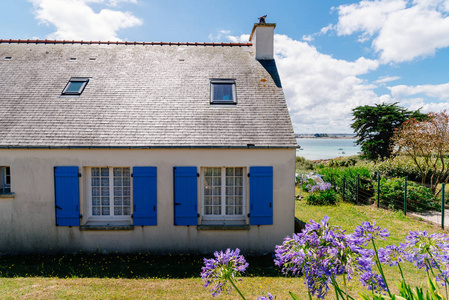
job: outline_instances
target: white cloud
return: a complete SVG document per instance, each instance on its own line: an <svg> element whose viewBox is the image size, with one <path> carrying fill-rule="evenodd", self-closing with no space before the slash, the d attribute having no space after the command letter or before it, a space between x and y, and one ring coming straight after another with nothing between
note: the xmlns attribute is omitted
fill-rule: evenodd
<svg viewBox="0 0 449 300"><path fill-rule="evenodd" d="M372 90L377 87L357 77L377 69L379 63L362 57L353 62L335 59L330 56L318 52L317 49L304 42L296 41L284 35L275 35L275 43L276 61L287 101L295 132L309 133L324 132L351 132L350 126L352 117L352 108L361 105L368 105L390 100L389 96L379 97Z"/></svg>
<svg viewBox="0 0 449 300"><path fill-rule="evenodd" d="M447 0L416 0L412 1L400 0L378 0L372 1L364 0L359 3L347 5L342 5L337 8L339 15L339 21L335 27L339 35L349 35L360 32L359 40L364 41L373 37L372 45L375 51L379 53L381 61L385 63L410 61L416 58L429 56L434 54L436 50L449 46L449 19L447 15L449 4Z"/></svg>
<svg viewBox="0 0 449 300"><path fill-rule="evenodd" d="M30 0L33 4L35 11L36 18L42 23L49 25L55 25L56 31L46 37L50 39L81 40L92 40L115 41L121 40L116 33L122 29L137 26L142 24L142 20L136 17L129 12L107 9L102 9L99 13L95 13L88 3L100 3L111 6L116 6L121 2L137 3L135 0Z"/></svg>
<svg viewBox="0 0 449 300"><path fill-rule="evenodd" d="M449 83L444 84L436 85L420 85L414 86L400 85L394 86L389 88L393 97L398 98L413 96L418 95L424 95L431 98L443 100L449 100Z"/></svg>
<svg viewBox="0 0 449 300"><path fill-rule="evenodd" d="M381 77L373 83L377 84L384 85L385 83L395 81L400 79L402 77L396 76L383 76Z"/></svg>

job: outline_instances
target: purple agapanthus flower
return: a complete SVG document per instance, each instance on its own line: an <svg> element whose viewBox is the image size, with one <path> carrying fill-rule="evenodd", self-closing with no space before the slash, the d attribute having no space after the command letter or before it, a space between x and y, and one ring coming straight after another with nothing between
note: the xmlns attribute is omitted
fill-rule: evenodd
<svg viewBox="0 0 449 300"><path fill-rule="evenodd" d="M327 182L325 183L318 183L315 185L311 187L310 191L312 192L323 191L330 190L332 186L331 183Z"/></svg>
<svg viewBox="0 0 449 300"><path fill-rule="evenodd" d="M214 285L211 290L213 297L219 294L224 290L230 293L232 286L227 286L228 280L232 280L245 271L248 266L244 257L240 253L240 249L232 250L228 249L224 252L222 251L214 253L215 259L208 259L204 258L205 267L202 267L201 277L205 283L205 288L214 283Z"/></svg>
<svg viewBox="0 0 449 300"><path fill-rule="evenodd" d="M273 294L268 293L267 296L261 296L256 299L259 300L275 300L276 298L276 296L271 295Z"/></svg>
<svg viewBox="0 0 449 300"><path fill-rule="evenodd" d="M362 273L360 276L360 282L361 282L363 286L367 287L368 290L371 290L377 292L382 292L387 290L386 287L385 283L381 275L379 274L374 273L373 271L369 271L369 272Z"/></svg>
<svg viewBox="0 0 449 300"><path fill-rule="evenodd" d="M365 241L362 243L366 246L368 242L372 241L378 237L384 240L389 236L389 232L386 228L382 229L381 230L380 226L375 227L376 223L371 224L370 222L363 222L362 225L356 227L354 232L352 236L355 240L357 239Z"/></svg>
<svg viewBox="0 0 449 300"><path fill-rule="evenodd" d="M405 261L407 255L404 251L404 246L403 244L399 246L395 245L389 245L384 248L379 249L378 254L380 263L388 264L390 266L396 266L400 263Z"/></svg>
<svg viewBox="0 0 449 300"><path fill-rule="evenodd" d="M310 221L302 232L286 238L281 246L276 246L275 255L275 264L282 268L282 272L286 274L299 275L304 275L304 280L311 294L323 300L330 287L328 286L332 284L332 278L343 274L347 275L349 280L356 274L364 272L371 271L372 267L374 263L372 259L373 251L364 249L360 246L364 240L359 238L346 235L344 230L337 226L332 226L328 223L329 217L324 217L320 224L314 221Z"/></svg>

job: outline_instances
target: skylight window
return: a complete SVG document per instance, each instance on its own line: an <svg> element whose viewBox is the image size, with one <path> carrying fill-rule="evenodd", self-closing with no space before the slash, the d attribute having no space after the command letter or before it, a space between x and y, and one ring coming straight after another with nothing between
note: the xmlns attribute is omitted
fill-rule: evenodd
<svg viewBox="0 0 449 300"><path fill-rule="evenodd" d="M235 79L213 79L209 82L211 82L211 95L210 104L236 104L237 102L236 96Z"/></svg>
<svg viewBox="0 0 449 300"><path fill-rule="evenodd" d="M72 77L67 84L63 91L62 90L62 95L81 95L85 87L89 81L89 78Z"/></svg>

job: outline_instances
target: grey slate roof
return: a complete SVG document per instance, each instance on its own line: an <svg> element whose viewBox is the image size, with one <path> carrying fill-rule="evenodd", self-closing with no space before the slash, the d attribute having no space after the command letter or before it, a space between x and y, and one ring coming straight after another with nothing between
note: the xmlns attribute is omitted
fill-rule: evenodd
<svg viewBox="0 0 449 300"><path fill-rule="evenodd" d="M69 43L9 43L0 40L0 147L187 147L247 147L248 143L260 147L284 148L296 146L293 130L274 61L261 63L255 59L252 46L160 45L116 45ZM235 79L238 105L233 106L210 106L210 82L212 78ZM81 96L77 97L60 96L70 77L89 77L90 80Z"/></svg>

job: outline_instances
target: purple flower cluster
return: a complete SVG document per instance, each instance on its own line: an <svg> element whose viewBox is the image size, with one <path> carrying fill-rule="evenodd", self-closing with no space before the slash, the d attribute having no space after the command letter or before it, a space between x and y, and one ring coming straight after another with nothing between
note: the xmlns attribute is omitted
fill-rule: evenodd
<svg viewBox="0 0 449 300"><path fill-rule="evenodd" d="M319 183L313 186L311 186L310 190L313 194L313 192L322 191L330 190L332 186L331 183L327 182L325 183Z"/></svg>
<svg viewBox="0 0 449 300"><path fill-rule="evenodd" d="M366 224L359 229L357 234L351 235L346 235L344 230L336 226L331 226L328 222L329 218L325 217L319 224L312 220L300 234L294 234L292 238L287 237L281 246L276 246L275 255L275 264L282 268L282 272L286 274L290 273L295 276L304 275L304 280L311 294L323 299L329 289L329 284L336 284L335 277L344 274L349 280L355 275L362 274L366 274L361 281L376 290L381 290L386 289L382 279L371 271L374 263L373 258L374 252L368 249L364 249L361 245L366 243L367 234L359 234L367 231L363 228L369 229L373 238L380 236L385 236L384 232L375 227L371 228Z"/></svg>
<svg viewBox="0 0 449 300"><path fill-rule="evenodd" d="M259 300L275 300L276 298L276 296L271 295L273 294L268 293L267 296L261 296L256 299Z"/></svg>
<svg viewBox="0 0 449 300"><path fill-rule="evenodd" d="M205 267L202 267L201 277L205 283L205 288L212 284L215 284L210 291L212 292L214 297L224 290L230 292L233 286L227 286L228 280L231 281L236 277L245 271L248 266L248 264L243 256L238 248L233 251L228 248L226 251L214 252L215 259L208 259L204 258Z"/></svg>
<svg viewBox="0 0 449 300"><path fill-rule="evenodd" d="M376 228L375 223L374 221L372 225L370 222L363 222L361 226L357 226L352 236L354 238L354 242L356 242L363 241L363 245L365 245L365 246L371 241L375 239L378 237L384 240L389 236L389 233L387 229L381 229L378 225Z"/></svg>
<svg viewBox="0 0 449 300"><path fill-rule="evenodd" d="M403 262L407 261L414 264L419 269L432 270L431 274L434 274L433 269L440 271L435 275L435 279L443 285L448 285L449 281L449 236L441 233L433 234L429 234L425 231L410 231L405 243L398 246L394 245L387 246L387 247L378 251L379 257L379 261L390 266L396 266Z"/></svg>

